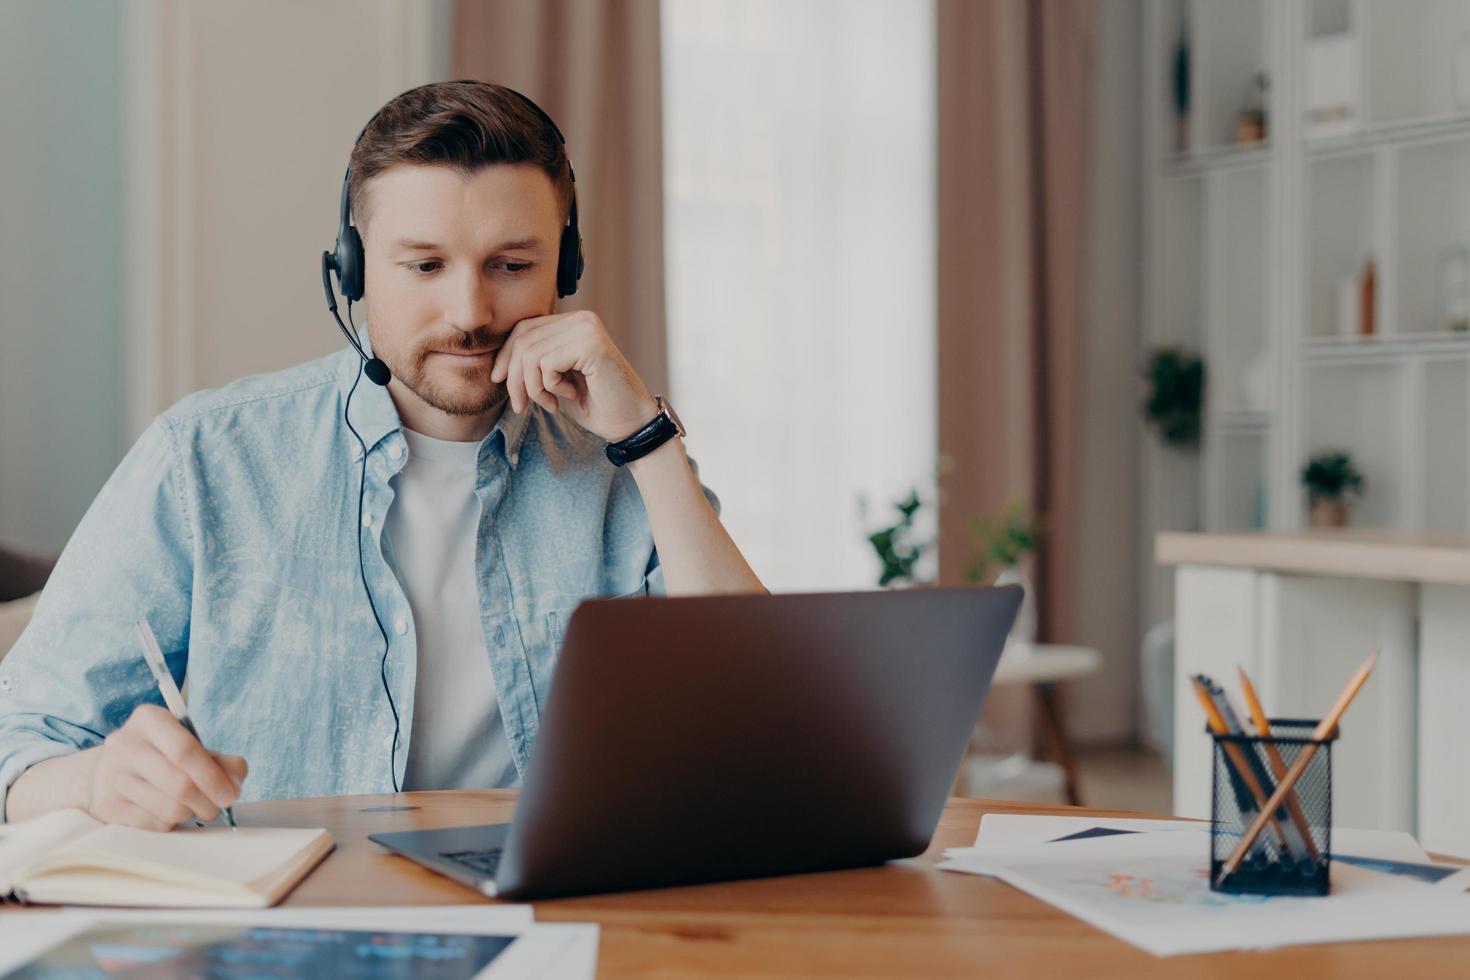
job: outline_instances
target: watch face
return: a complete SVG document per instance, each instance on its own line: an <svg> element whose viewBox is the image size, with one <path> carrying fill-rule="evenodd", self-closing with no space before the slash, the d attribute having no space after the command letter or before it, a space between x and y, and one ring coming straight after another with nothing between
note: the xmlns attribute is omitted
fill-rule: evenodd
<svg viewBox="0 0 1470 980"><path fill-rule="evenodd" d="M678 434L681 438L686 436L686 429L678 415L668 401L660 397L660 403L663 410L674 424Z"/></svg>

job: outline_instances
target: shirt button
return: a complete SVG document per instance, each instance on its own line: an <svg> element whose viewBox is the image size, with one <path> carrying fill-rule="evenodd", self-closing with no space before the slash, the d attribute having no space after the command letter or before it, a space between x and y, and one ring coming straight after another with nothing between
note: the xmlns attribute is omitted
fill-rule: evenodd
<svg viewBox="0 0 1470 980"><path fill-rule="evenodd" d="M404 450L402 446L395 443L389 450L389 454L394 461L401 459L404 454Z"/></svg>
<svg viewBox="0 0 1470 980"><path fill-rule="evenodd" d="M371 528L373 521L371 513L365 512L362 517L362 526L365 528Z"/></svg>
<svg viewBox="0 0 1470 980"><path fill-rule="evenodd" d="M13 679L10 675L0 675L0 692L7 692L13 689L14 684Z"/></svg>
<svg viewBox="0 0 1470 980"><path fill-rule="evenodd" d="M394 626L396 633L401 636L406 634L408 627L406 620L400 617L401 618L396 619Z"/></svg>

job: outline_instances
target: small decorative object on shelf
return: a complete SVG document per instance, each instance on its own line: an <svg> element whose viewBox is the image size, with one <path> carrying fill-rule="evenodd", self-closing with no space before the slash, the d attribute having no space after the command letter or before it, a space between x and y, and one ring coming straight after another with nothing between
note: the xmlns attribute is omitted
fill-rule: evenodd
<svg viewBox="0 0 1470 980"><path fill-rule="evenodd" d="M1367 337L1376 335L1376 268L1372 257L1368 256L1365 260L1359 282L1360 290L1360 308L1359 327L1361 335Z"/></svg>
<svg viewBox="0 0 1470 980"><path fill-rule="evenodd" d="M1359 97L1360 55L1357 35L1345 20L1339 30L1307 38L1305 55L1305 84L1304 127L1306 136L1316 138L1350 133L1357 128L1359 117Z"/></svg>
<svg viewBox="0 0 1470 980"><path fill-rule="evenodd" d="M1302 482L1310 497L1309 524L1314 527L1342 527L1348 525L1352 500L1361 496L1365 481L1348 454L1341 451L1329 451L1313 455L1301 474Z"/></svg>
<svg viewBox="0 0 1470 980"><path fill-rule="evenodd" d="M985 581L991 568L999 566L1000 571L994 580L995 585L1020 584L1024 591L1023 603L1010 634L1011 639L1023 643L1032 643L1036 640L1038 617L1034 585L1023 567L1027 558L1035 553L1040 535L1040 521L1033 518L1021 503L1015 501L1002 512L989 518L977 517L970 519L970 530L980 551L966 572L967 581L979 583Z"/></svg>
<svg viewBox="0 0 1470 980"><path fill-rule="evenodd" d="M1196 356L1177 348L1168 347L1155 350L1151 356L1145 374L1148 388L1144 409L1147 420L1159 427L1160 434L1167 447L1192 450L1200 445L1201 415L1205 375L1203 362Z"/></svg>
<svg viewBox="0 0 1470 980"><path fill-rule="evenodd" d="M1252 80L1250 89L1244 107L1238 114L1235 122L1234 137L1237 144L1249 146L1263 144L1267 138L1267 95L1269 87L1269 80L1266 72L1257 72Z"/></svg>
<svg viewBox="0 0 1470 980"><path fill-rule="evenodd" d="M1171 84L1176 126L1174 151L1182 156L1189 152L1190 73L1190 47L1187 23L1181 23L1179 36L1177 40L1173 59Z"/></svg>
<svg viewBox="0 0 1470 980"><path fill-rule="evenodd" d="M1464 332L1470 329L1470 249L1462 244L1448 246L1442 251L1440 260L1441 284L1441 329L1453 332Z"/></svg>

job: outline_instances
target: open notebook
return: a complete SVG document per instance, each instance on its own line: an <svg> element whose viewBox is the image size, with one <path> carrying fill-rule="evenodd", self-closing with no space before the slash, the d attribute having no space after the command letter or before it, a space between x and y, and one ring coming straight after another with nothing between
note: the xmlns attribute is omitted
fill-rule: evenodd
<svg viewBox="0 0 1470 980"><path fill-rule="evenodd" d="M18 824L0 824L0 894L35 903L206 908L240 908L273 906L333 849L334 843L327 831L320 829L208 827L156 833L98 822L80 810L64 810Z"/></svg>

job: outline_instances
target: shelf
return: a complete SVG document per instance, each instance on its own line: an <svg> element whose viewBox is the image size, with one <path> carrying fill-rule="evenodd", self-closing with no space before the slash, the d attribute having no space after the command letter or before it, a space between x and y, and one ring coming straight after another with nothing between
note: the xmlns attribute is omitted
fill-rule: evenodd
<svg viewBox="0 0 1470 980"><path fill-rule="evenodd" d="M1269 143L1265 145L1235 146L1226 146L1183 155L1175 155L1164 158L1159 164L1161 175L1166 179L1191 179L1207 173L1237 169L1264 168L1272 162L1274 156Z"/></svg>
<svg viewBox="0 0 1470 980"><path fill-rule="evenodd" d="M1208 423L1211 429L1238 432L1257 432L1269 429L1272 424L1272 413L1260 411L1232 410L1219 412L1212 416Z"/></svg>
<svg viewBox="0 0 1470 980"><path fill-rule="evenodd" d="M1364 151L1380 146L1410 145L1463 137L1470 138L1470 112L1435 118L1399 121L1376 124L1347 135L1304 139L1304 153L1311 158L1341 155Z"/></svg>
<svg viewBox="0 0 1470 980"><path fill-rule="evenodd" d="M1315 338L1304 343L1302 351L1303 360L1309 363L1341 361L1377 361L1416 356L1441 354L1464 355L1470 354L1470 333L1461 334L1439 332L1401 335L1383 335L1361 338Z"/></svg>

